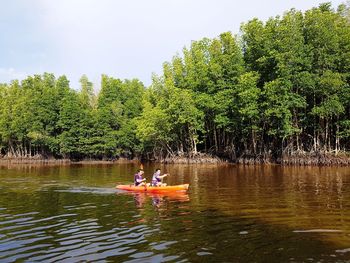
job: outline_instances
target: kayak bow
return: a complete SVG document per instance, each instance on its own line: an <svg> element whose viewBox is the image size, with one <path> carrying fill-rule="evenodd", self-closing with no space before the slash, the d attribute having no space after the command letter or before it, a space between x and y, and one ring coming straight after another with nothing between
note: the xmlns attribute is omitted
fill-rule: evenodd
<svg viewBox="0 0 350 263"><path fill-rule="evenodd" d="M170 186L136 186L132 184L130 185L117 185L116 188L118 189L130 191L138 191L155 193L164 192L173 192L184 191L188 190L189 186L189 184L176 185Z"/></svg>

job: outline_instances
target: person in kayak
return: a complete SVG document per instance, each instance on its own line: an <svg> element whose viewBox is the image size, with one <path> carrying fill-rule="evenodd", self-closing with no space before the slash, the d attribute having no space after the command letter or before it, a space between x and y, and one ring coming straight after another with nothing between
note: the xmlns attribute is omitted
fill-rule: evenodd
<svg viewBox="0 0 350 263"><path fill-rule="evenodd" d="M144 174L144 171L140 169L134 176L134 182L135 186L144 186L145 184L146 179L141 176Z"/></svg>
<svg viewBox="0 0 350 263"><path fill-rule="evenodd" d="M154 174L153 175L151 185L154 186L166 186L166 184L164 183L162 183L163 178L167 176L168 174L161 175L161 171L158 167L158 169L156 169Z"/></svg>

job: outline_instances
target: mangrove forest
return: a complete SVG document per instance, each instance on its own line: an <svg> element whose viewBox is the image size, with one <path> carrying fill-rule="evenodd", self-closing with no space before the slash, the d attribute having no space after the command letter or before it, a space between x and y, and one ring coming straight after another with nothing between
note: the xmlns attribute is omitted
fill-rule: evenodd
<svg viewBox="0 0 350 263"><path fill-rule="evenodd" d="M97 92L86 75L81 76L81 89L73 89L65 76L57 77L49 73L31 76L21 81L15 79L10 83L0 84L0 158L49 158L79 160L85 159L114 160L120 158L135 158L164 161L179 158L199 158L203 156L212 156L235 162L280 162L313 156L347 156L350 149L350 18L349 5L341 5L334 9L329 2L304 12L293 9L264 21L254 19L242 24L240 32L235 35L227 31L216 37L193 41L170 61L163 64L162 74L152 76L152 83L148 88L138 79L124 80L102 74L100 88Z"/></svg>

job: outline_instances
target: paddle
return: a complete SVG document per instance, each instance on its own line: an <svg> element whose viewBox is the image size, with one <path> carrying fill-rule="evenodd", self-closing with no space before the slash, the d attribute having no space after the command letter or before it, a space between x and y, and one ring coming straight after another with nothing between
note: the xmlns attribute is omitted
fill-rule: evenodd
<svg viewBox="0 0 350 263"><path fill-rule="evenodd" d="M163 176L161 178L161 184L163 184L163 180L165 176L166 177L170 175L169 173L165 173L167 174L163 174ZM165 183L165 185L166 185L166 184Z"/></svg>

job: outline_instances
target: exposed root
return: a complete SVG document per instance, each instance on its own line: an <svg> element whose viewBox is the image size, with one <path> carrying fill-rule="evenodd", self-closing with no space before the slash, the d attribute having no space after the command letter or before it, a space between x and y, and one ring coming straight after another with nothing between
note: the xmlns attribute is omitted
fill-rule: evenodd
<svg viewBox="0 0 350 263"><path fill-rule="evenodd" d="M197 154L189 157L185 156L177 156L169 157L159 160L158 161L162 163L184 164L191 164L210 163L215 164L224 162L224 160L223 160L218 157L209 155L210 154L199 153Z"/></svg>

